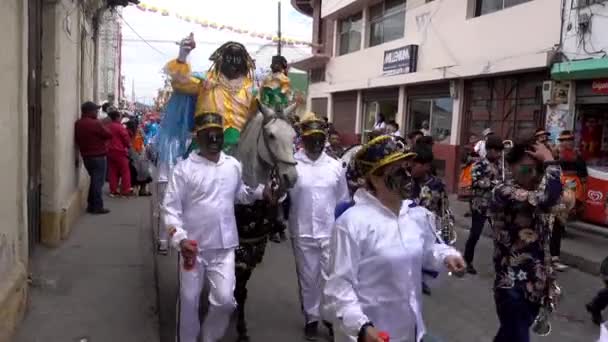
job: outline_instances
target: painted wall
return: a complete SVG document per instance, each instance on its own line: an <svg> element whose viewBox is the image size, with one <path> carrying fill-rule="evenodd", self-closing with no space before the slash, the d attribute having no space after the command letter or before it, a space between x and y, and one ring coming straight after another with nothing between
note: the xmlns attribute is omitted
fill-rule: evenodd
<svg viewBox="0 0 608 342"><path fill-rule="evenodd" d="M52 240L56 243L58 239L58 229L62 230L61 234L64 239L66 225L76 216L79 199L76 195L88 180L74 143L74 123L80 116L80 106L82 102L95 99L94 89L95 79L95 50L92 36L91 15L95 10L96 1L86 1L87 17L80 7L72 11L73 5L70 0L61 0L56 3L45 3L43 10L43 21L42 100L42 139L43 143L42 158L42 241L47 242L47 228L52 227Z"/></svg>
<svg viewBox="0 0 608 342"><path fill-rule="evenodd" d="M0 256L0 341L10 341L10 335L23 313L25 306L27 254L27 217L26 213L27 149L27 30L26 2L22 0L2 0L0 4L0 21L2 25L0 32L0 39L3 43L3 49L0 55L0 73L4 79L0 91L0 144L4 147L0 157L0 168L2 172L0 179Z"/></svg>
<svg viewBox="0 0 608 342"><path fill-rule="evenodd" d="M603 3L596 4L578 9L579 8L566 8L565 15L563 37L564 37L562 50L569 60L576 60L592 58L601 58L608 55L608 15L608 0ZM591 17L590 31L583 31L579 26L580 20L579 18L585 14ZM571 1L567 0L567 6L570 6ZM576 0L572 4L576 5Z"/></svg>
<svg viewBox="0 0 608 342"><path fill-rule="evenodd" d="M376 87L425 82L449 78L457 78L547 67L549 52L559 42L560 30L560 9L561 1L551 0L535 0L480 17L471 17L470 0L438 0L425 4L420 0L408 2L404 38L331 59L326 68L327 74L327 82L311 85L311 94L317 94L361 88ZM410 74L387 77L382 75L383 51L410 44L419 44L418 72ZM328 6L332 3L346 4L344 1L330 1L329 4L323 1L323 6ZM340 13L342 17L349 13ZM358 73L351 73L356 69Z"/></svg>
<svg viewBox="0 0 608 342"><path fill-rule="evenodd" d="M106 11L103 16L103 20L99 32L99 52L98 73L99 77L98 92L97 96L100 102L109 101L108 95L114 95L114 104L118 105L119 69L119 45L121 26L118 14Z"/></svg>

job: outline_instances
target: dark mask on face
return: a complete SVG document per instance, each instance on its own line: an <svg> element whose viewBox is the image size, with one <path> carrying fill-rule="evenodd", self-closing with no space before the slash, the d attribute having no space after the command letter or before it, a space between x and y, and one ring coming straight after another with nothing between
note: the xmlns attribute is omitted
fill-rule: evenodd
<svg viewBox="0 0 608 342"><path fill-rule="evenodd" d="M247 71L247 64L245 59L244 52L237 48L232 48L226 51L222 59L222 63L220 67L221 73L225 75L229 79L235 79L245 75Z"/></svg>
<svg viewBox="0 0 608 342"><path fill-rule="evenodd" d="M311 134L313 135L306 136L302 138L305 150L309 153L315 155L321 154L325 146L325 136L321 134Z"/></svg>
<svg viewBox="0 0 608 342"><path fill-rule="evenodd" d="M402 198L405 199L410 198L412 193L412 179L410 173L403 167L391 171L391 173L387 173L384 178L385 184L389 190L399 193Z"/></svg>
<svg viewBox="0 0 608 342"><path fill-rule="evenodd" d="M201 151L212 153L218 153L222 150L224 139L224 135L222 129L206 129L198 132L197 136L199 141Z"/></svg>

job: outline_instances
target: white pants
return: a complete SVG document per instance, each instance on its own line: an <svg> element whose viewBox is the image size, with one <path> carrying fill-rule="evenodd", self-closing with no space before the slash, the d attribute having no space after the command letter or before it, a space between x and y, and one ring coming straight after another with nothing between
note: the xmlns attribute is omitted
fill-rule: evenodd
<svg viewBox="0 0 608 342"><path fill-rule="evenodd" d="M234 298L235 278L235 258L234 249L218 249L199 252L196 263L195 268L189 271L183 269L183 262L180 266L180 279L181 283L179 303L179 342L198 342L198 336L202 332L202 342L218 342L224 335L231 319L231 315L236 307L236 303ZM209 284L209 308L201 328L199 316L199 310L200 296L206 279Z"/></svg>
<svg viewBox="0 0 608 342"><path fill-rule="evenodd" d="M320 238L320 239L300 237L293 237L292 243L295 259L298 278L300 299L303 312L307 323L315 322L321 319L320 309L321 305L321 300L324 284L327 279L327 274L329 263L329 246L330 238Z"/></svg>

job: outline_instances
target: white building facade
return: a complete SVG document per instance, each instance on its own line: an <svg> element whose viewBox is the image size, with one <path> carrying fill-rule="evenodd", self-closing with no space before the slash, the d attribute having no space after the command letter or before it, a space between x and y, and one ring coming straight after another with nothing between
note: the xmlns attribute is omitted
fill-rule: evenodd
<svg viewBox="0 0 608 342"><path fill-rule="evenodd" d="M450 187L454 189L460 165L459 158L461 147L469 141L469 137L489 127L505 138L514 138L531 133L539 126L544 126L546 109L542 100L542 84L550 78L549 70L560 43L562 1L549 0L292 0L294 7L313 17L313 56L294 63L295 67L309 71L310 79L308 105L314 111L328 116L350 143L364 138L373 127L377 114L382 113L387 121L396 120L403 134L421 128L426 120L436 143L434 148L438 169Z"/></svg>
<svg viewBox="0 0 608 342"><path fill-rule="evenodd" d="M114 11L106 11L103 16L99 31L98 44L98 50L99 58L97 70L98 74L97 97L102 102L108 102L114 105L118 105L121 95L122 95L119 87L121 74L121 62L122 28L120 18L121 9L117 9Z"/></svg>

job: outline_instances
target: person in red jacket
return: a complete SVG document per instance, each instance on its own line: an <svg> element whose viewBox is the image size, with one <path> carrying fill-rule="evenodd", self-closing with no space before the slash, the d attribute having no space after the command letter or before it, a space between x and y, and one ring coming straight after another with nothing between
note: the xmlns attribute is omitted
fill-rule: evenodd
<svg viewBox="0 0 608 342"><path fill-rule="evenodd" d="M111 134L97 118L100 106L90 101L82 104L81 109L82 116L75 124L75 142L78 147L83 160L84 165L90 177L90 183L87 201L88 203L87 212L94 214L105 214L110 212L107 208L105 210L102 195L102 188L105 182L107 165L107 142L111 139Z"/></svg>
<svg viewBox="0 0 608 342"><path fill-rule="evenodd" d="M112 121L108 124L108 128L112 136L108 148L108 170L109 174L108 178L111 196L120 196L118 195L129 196L132 194L128 153L130 146L130 137L126 128L120 123L121 115L116 109L107 114ZM118 192L118 187L119 179L121 184L121 193Z"/></svg>

